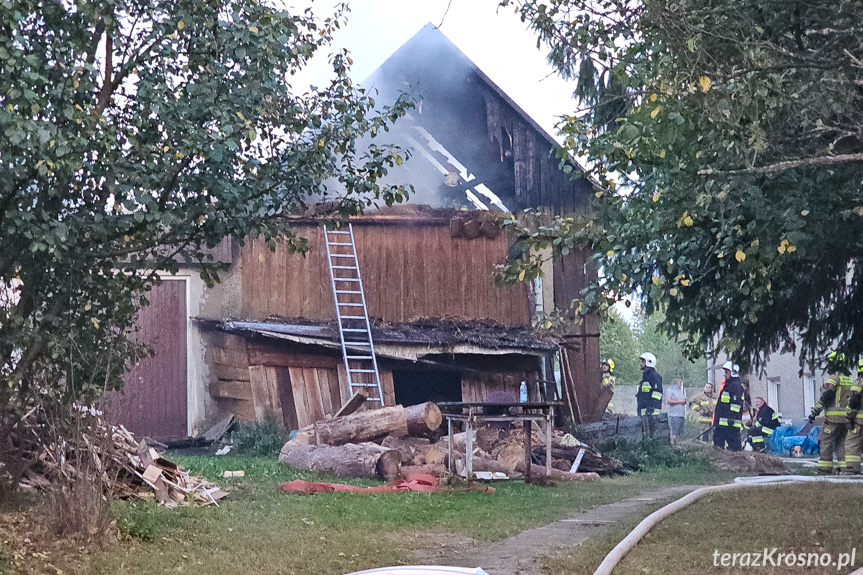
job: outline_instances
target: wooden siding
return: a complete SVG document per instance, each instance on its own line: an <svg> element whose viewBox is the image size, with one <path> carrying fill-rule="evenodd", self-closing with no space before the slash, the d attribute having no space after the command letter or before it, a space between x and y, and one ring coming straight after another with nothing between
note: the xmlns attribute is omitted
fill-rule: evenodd
<svg viewBox="0 0 863 575"><path fill-rule="evenodd" d="M372 225L357 222L354 227L361 272L370 316L393 322L406 322L425 317L455 316L467 319L490 319L505 325L529 325L527 287L523 284L500 287L493 282L494 265L505 262L508 243L505 233L493 240L484 237L471 240L450 237L448 225ZM322 320L334 319L335 312L321 228L304 224L297 231L309 239L311 250L306 256L291 254L281 245L272 253L261 240L247 243L241 251L243 275L243 315L247 318L262 318L274 315Z"/></svg>
<svg viewBox="0 0 863 575"><path fill-rule="evenodd" d="M595 315L585 316L583 323L565 337L565 345L568 354L569 364L582 414L586 417L585 422L590 419L589 413L597 413L601 416L602 411L594 408L599 399L601 388L601 374L599 342L599 320ZM568 309L571 301L580 297L581 290L597 277L592 258L592 253L586 250L555 257L554 276L554 287L555 307L559 309Z"/></svg>
<svg viewBox="0 0 863 575"><path fill-rule="evenodd" d="M250 379L248 353L246 347L246 341L243 337L221 332L210 332L204 337L207 344L207 360L211 370L212 378L209 383L209 392L221 409L235 414L239 419L249 422L257 421Z"/></svg>
<svg viewBox="0 0 863 575"><path fill-rule="evenodd" d="M539 400L536 390L537 372L489 372L482 373L467 373L462 376L462 401L469 402L478 402L487 401L489 394L495 391L504 391L513 395L518 401L522 381L528 382L529 398L533 400Z"/></svg>
<svg viewBox="0 0 863 575"><path fill-rule="evenodd" d="M134 336L151 347L154 356L144 359L126 373L123 390L109 398L107 410L113 419L121 423L138 436L147 436L162 439L180 438L187 436L187 335L186 282L182 280L166 280L147 293L150 305L140 310L136 323L139 330Z"/></svg>

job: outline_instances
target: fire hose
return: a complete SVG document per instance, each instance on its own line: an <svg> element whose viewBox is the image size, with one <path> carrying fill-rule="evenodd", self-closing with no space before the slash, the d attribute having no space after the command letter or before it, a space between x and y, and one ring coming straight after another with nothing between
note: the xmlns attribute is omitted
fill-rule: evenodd
<svg viewBox="0 0 863 575"><path fill-rule="evenodd" d="M619 543L610 552L595 571L593 575L611 575L612 571L630 550L655 526L661 521L676 512L690 505L708 494L747 487L766 486L771 486L796 483L817 482L842 483L863 483L863 477L825 477L790 475L766 477L739 477L729 484L700 488L673 502L659 509L644 519ZM863 569L855 570L851 575L863 575Z"/></svg>

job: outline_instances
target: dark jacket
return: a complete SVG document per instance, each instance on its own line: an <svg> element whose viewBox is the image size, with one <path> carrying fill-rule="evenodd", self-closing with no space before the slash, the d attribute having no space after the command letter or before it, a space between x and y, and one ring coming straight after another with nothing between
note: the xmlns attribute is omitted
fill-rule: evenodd
<svg viewBox="0 0 863 575"><path fill-rule="evenodd" d="M744 391L739 377L730 377L725 383L721 389L718 398L715 412L714 423L721 424L720 419L734 420L738 422L742 419L742 413L743 397ZM736 427L740 427L739 423Z"/></svg>
<svg viewBox="0 0 863 575"><path fill-rule="evenodd" d="M662 377L653 367L648 367L643 370L643 376L638 388L636 395L638 410L651 409L658 412L661 408L663 394Z"/></svg>
<svg viewBox="0 0 863 575"><path fill-rule="evenodd" d="M772 435L773 431L780 426L780 421L779 417L772 408L765 403L757 412L754 425L754 429L762 432L768 435Z"/></svg>

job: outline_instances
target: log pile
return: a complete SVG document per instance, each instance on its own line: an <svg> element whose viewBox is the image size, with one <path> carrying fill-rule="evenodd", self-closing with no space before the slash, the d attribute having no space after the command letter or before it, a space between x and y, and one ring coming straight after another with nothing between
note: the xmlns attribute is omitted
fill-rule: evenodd
<svg viewBox="0 0 863 575"><path fill-rule="evenodd" d="M20 486L26 489L49 489L53 484L65 481L73 481L88 473L97 473L107 491L116 499L154 499L167 507L217 504L218 500L228 495L215 484L192 475L181 466L167 459L155 449L144 442L137 442L132 434L122 426L109 426L95 412L76 439L59 440L44 448L33 466L27 470Z"/></svg>
<svg viewBox="0 0 863 575"><path fill-rule="evenodd" d="M465 466L466 433L458 433L433 441L434 433L442 423L442 414L433 402L405 408L401 406L385 407L319 421L299 433L282 448L279 460L299 470L322 471L345 477L372 478L387 481L415 472L441 477L449 476L449 468L464 476ZM511 478L520 477L525 471L524 429L504 430L492 427L483 427L475 430L472 470L476 472L490 472ZM614 474L620 466L618 462L602 456L600 452L555 429L549 475L558 480L587 480ZM545 432L534 426L531 443L535 446L532 470L532 476L546 475ZM569 473L576 458L581 459L576 473ZM453 461L448 461L450 442L453 450Z"/></svg>
<svg viewBox="0 0 863 575"><path fill-rule="evenodd" d="M391 481L402 474L402 466L428 466L424 472L438 471L443 462L443 453L423 437L436 431L442 422L442 414L435 404L431 402L405 408L400 405L359 412L319 421L308 429L303 430L283 446L279 456L280 461L300 470L328 472L339 476L369 478Z"/></svg>

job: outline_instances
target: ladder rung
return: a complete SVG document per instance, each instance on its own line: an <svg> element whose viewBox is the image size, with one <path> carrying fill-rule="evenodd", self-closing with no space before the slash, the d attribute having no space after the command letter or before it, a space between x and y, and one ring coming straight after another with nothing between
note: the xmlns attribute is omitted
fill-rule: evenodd
<svg viewBox="0 0 863 575"><path fill-rule="evenodd" d="M351 360L369 360L373 359L373 356L351 356L347 355L349 356L345 356L346 359Z"/></svg>
<svg viewBox="0 0 863 575"><path fill-rule="evenodd" d="M356 320L365 320L365 316L341 316L341 319Z"/></svg>
<svg viewBox="0 0 863 575"><path fill-rule="evenodd" d="M353 290L336 290L337 295L338 294L362 294L362 292L361 291Z"/></svg>
<svg viewBox="0 0 863 575"><path fill-rule="evenodd" d="M350 232L346 231L341 231L327 230L327 233L336 234L346 235L350 235Z"/></svg>
<svg viewBox="0 0 863 575"><path fill-rule="evenodd" d="M330 242L329 246L350 246L354 245L352 243L338 242Z"/></svg>
<svg viewBox="0 0 863 575"><path fill-rule="evenodd" d="M345 344L346 348L358 347L360 346L368 348L372 347L369 343L357 342L346 341Z"/></svg>
<svg viewBox="0 0 863 575"><path fill-rule="evenodd" d="M343 303L341 302L337 304L340 306L359 307L363 307L363 303Z"/></svg>
<svg viewBox="0 0 863 575"><path fill-rule="evenodd" d="M374 398L370 397L365 400L365 401L376 402L381 402L382 404L382 400L379 398Z"/></svg>
<svg viewBox="0 0 863 575"><path fill-rule="evenodd" d="M337 257L341 257L346 258L344 257L351 258L355 258L355 255L353 254L337 254L333 253L335 254L330 254L331 259L332 258Z"/></svg>
<svg viewBox="0 0 863 575"><path fill-rule="evenodd" d="M331 266L333 270L334 269L345 269L356 270L358 266L335 266ZM341 278L334 278L337 279L343 279Z"/></svg>
<svg viewBox="0 0 863 575"><path fill-rule="evenodd" d="M335 277L334 280L337 281L357 282L361 281L357 278L343 278Z"/></svg>
<svg viewBox="0 0 863 575"><path fill-rule="evenodd" d="M348 369L349 372L354 373L376 373L376 371L375 370L363 369ZM371 386L376 386L376 384L367 384Z"/></svg>
<svg viewBox="0 0 863 575"><path fill-rule="evenodd" d="M358 328L343 328L342 331L351 332L361 332L365 333L369 330Z"/></svg>

